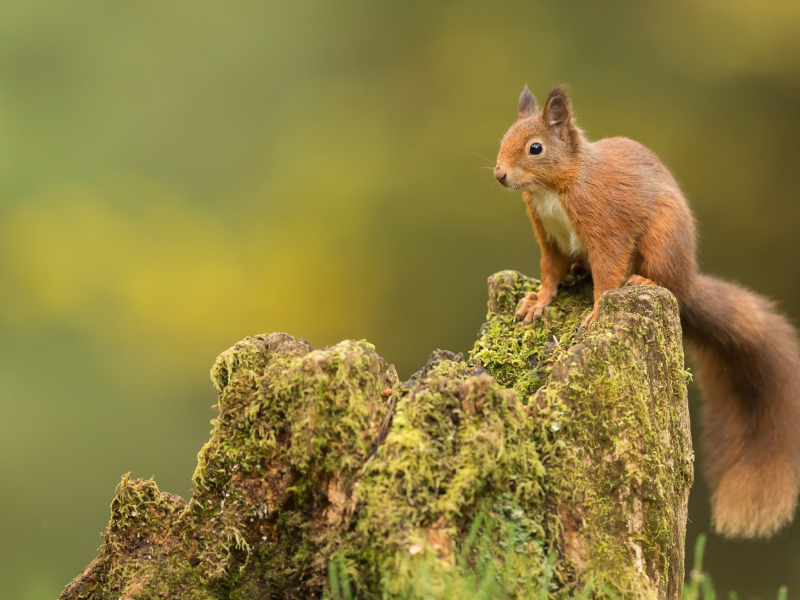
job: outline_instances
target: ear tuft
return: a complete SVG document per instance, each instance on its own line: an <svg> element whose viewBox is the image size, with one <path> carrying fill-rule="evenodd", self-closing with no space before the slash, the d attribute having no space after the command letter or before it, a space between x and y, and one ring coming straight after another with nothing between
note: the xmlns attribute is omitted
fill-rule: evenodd
<svg viewBox="0 0 800 600"><path fill-rule="evenodd" d="M520 96L518 104L518 118L522 119L534 115L538 110L538 106L534 96L526 85Z"/></svg>
<svg viewBox="0 0 800 600"><path fill-rule="evenodd" d="M567 88L565 86L559 85L554 88L547 97L543 111L544 121L558 139L563 140L565 131L571 126L572 110Z"/></svg>

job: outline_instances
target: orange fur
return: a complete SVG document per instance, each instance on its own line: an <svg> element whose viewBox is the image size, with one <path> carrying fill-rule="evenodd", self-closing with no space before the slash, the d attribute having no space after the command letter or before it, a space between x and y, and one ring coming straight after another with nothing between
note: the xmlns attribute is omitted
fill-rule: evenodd
<svg viewBox="0 0 800 600"><path fill-rule="evenodd" d="M704 447L709 481L712 487L712 514L717 532L730 537L768 537L792 520L800 487L800 347L795 330L786 319L775 311L770 301L739 286L697 273L695 225L689 206L672 175L653 152L629 138L609 138L590 143L574 122L570 100L564 87L552 89L541 112L527 86L519 99L518 118L503 138L494 175L505 186L522 191L541 251L542 287L538 294L530 293L520 302L516 316L527 324L538 318L556 296L559 282L576 265L592 272L595 305L583 325L596 320L599 297L606 291L624 285L658 285L668 288L678 299L684 333L693 355L705 405Z"/></svg>

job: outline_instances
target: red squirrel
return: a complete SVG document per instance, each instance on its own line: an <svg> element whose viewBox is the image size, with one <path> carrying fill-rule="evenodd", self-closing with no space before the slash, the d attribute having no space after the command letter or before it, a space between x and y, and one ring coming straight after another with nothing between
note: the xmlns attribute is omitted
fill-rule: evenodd
<svg viewBox="0 0 800 600"><path fill-rule="evenodd" d="M695 221L677 182L655 153L636 142L621 136L590 142L575 122L569 95L562 85L551 90L541 111L526 85L518 101L518 119L503 137L494 173L501 185L521 191L541 250L541 290L528 294L519 302L516 318L527 324L537 319L556 296L559 284L571 268L580 267L592 274L595 306L583 322L586 327L598 318L598 302L604 291L627 285L660 285L670 290L678 300L682 326L705 402L703 446L712 496L712 523L717 532L728 537L769 537L792 520L800 487L800 343L791 322L775 311L772 301L732 283L697 272Z"/></svg>

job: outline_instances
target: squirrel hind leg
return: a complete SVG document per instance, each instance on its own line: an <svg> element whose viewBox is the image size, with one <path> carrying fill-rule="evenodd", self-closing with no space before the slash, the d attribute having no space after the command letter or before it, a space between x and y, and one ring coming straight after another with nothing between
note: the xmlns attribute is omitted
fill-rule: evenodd
<svg viewBox="0 0 800 600"><path fill-rule="evenodd" d="M635 286L639 285L646 286L655 286L659 285L652 280L636 274L630 276L626 283L623 285L628 286Z"/></svg>
<svg viewBox="0 0 800 600"><path fill-rule="evenodd" d="M581 260L574 260L571 264L569 270L570 274L577 276L584 275L588 273L589 271L586 264Z"/></svg>

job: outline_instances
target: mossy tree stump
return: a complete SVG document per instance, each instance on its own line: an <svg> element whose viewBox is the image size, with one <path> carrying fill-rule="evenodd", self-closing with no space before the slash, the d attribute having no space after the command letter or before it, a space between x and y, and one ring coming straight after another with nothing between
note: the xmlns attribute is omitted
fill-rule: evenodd
<svg viewBox="0 0 800 600"><path fill-rule="evenodd" d="M515 302L539 283L507 270L490 277L489 316L468 359L437 350L422 370L404 383L366 342L347 341L318 351L284 333L245 339L219 357L211 374L221 396L211 439L200 452L193 496L188 502L159 491L154 481L122 479L113 502L111 519L98 558L63 591L61 598L315 598L350 589L357 598L472 597L552 598L679 598L682 580L687 499L693 471L680 326L676 301L664 288L634 287L609 292L602 298L599 323L584 332L577 327L591 306L590 283L570 278L541 321L528 327L512 322Z"/></svg>

